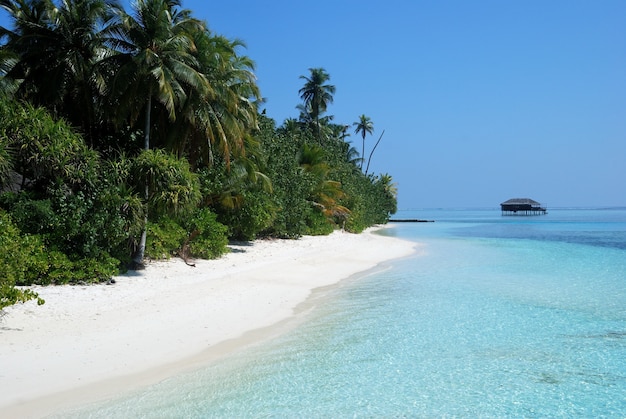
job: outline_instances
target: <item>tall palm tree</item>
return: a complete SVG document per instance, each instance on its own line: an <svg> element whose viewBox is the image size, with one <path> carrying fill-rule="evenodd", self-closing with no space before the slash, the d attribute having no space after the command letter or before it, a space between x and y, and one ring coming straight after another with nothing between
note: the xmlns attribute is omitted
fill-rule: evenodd
<svg viewBox="0 0 626 419"><path fill-rule="evenodd" d="M359 116L359 121L353 123L353 126L356 126L355 130L355 134L361 134L362 138L362 153L361 168L362 170L365 157L365 139L367 134L373 134L374 126L371 118L363 114Z"/></svg>
<svg viewBox="0 0 626 419"><path fill-rule="evenodd" d="M121 23L116 29L117 36L116 48L122 53L115 58L121 65L112 81L111 92L118 107L118 120L129 120L132 124L142 113L144 120L144 148L149 150L152 123L151 116L153 109L163 109L168 120L175 121L177 112L188 97L188 91L193 89L203 92L209 88L205 77L198 69L198 63L194 55L196 48L190 33L205 27L201 22L191 17L191 11L180 9L180 0L137 0L133 5L134 15L123 14Z"/></svg>
<svg viewBox="0 0 626 419"><path fill-rule="evenodd" d="M328 104L333 103L333 96L336 89L334 85L326 84L331 78L324 68L309 68L310 73L309 77L303 75L299 77L306 81L304 85L299 91L300 96L304 103L304 109L315 123L317 130L318 141L321 142L320 131L320 116L326 112Z"/></svg>
<svg viewBox="0 0 626 419"><path fill-rule="evenodd" d="M118 119L135 121L143 111L144 123L144 149L149 151L152 123L151 114L155 106L164 111L168 120L175 121L177 112L187 99L189 90L196 90L203 93L209 89L208 81L202 73L198 71L198 63L194 54L196 49L191 34L198 30L204 30L204 25L199 21L191 17L191 11L180 9L181 4L180 0L138 0L133 4L134 16L123 14L120 25L115 28L117 37L115 45L122 53L114 58L122 64L113 80L111 93L118 106ZM133 258L136 265L142 266L146 241L146 227L144 227L137 250ZM145 199L149 197L148 182L145 184Z"/></svg>

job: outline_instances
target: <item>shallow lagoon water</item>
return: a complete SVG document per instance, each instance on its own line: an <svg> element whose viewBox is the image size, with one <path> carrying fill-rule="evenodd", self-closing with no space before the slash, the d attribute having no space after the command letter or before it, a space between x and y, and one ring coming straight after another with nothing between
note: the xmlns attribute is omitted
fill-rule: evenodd
<svg viewBox="0 0 626 419"><path fill-rule="evenodd" d="M615 417L626 417L626 210L552 210L547 216L503 217L495 210L400 212L396 217L434 219L435 223L398 223L382 233L422 243L417 254L359 279L347 281L327 292L299 326L274 339L242 350L217 363L116 399L66 414L62 417L152 418L175 417Z"/></svg>

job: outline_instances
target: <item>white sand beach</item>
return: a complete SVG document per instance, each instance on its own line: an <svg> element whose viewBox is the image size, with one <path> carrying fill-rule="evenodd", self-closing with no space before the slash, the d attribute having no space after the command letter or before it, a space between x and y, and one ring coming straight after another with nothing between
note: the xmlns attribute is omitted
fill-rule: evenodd
<svg viewBox="0 0 626 419"><path fill-rule="evenodd" d="M217 260L199 261L192 267L177 259L149 264L146 270L117 277L114 285L33 287L47 303L39 307L33 302L8 308L0 321L0 418L40 417L65 408L111 397L141 386L157 382L174 374L209 362L217 357L271 333L268 328L292 317L300 304L306 301L314 289L338 283L354 274L370 270L382 262L406 256L414 251L415 243L375 234L371 229L357 235L338 231L326 237L304 237L298 240L262 240L249 244L230 246L232 252Z"/></svg>

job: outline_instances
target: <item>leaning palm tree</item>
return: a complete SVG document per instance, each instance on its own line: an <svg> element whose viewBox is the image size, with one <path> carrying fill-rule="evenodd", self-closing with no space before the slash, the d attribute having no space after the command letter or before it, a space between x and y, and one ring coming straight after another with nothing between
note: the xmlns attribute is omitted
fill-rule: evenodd
<svg viewBox="0 0 626 419"><path fill-rule="evenodd" d="M326 84L330 79L329 74L322 68L309 68L310 73L310 77L300 76L300 78L306 80L305 84L299 91L300 96L304 103L304 108L309 115L311 120L315 122L318 140L321 142L320 127L320 116L326 112L328 104L333 103L333 96L336 90L334 85Z"/></svg>
<svg viewBox="0 0 626 419"><path fill-rule="evenodd" d="M205 27L201 22L191 17L191 12L187 10L180 10L180 0L137 0L134 4L134 16L123 14L120 25L115 28L117 36L115 46L121 53L113 59L122 65L113 79L111 92L114 102L119 104L117 118L132 123L143 113L144 123L144 150L150 150L151 127L153 123L151 116L153 108L164 111L168 120L175 122L177 111L186 100L191 89L204 93L209 89L208 82L202 73L198 71L198 63L194 55L195 47L191 33ZM133 258L136 265L142 266L146 240L146 227L144 227L137 250ZM146 182L145 199L149 198L148 182Z"/></svg>
<svg viewBox="0 0 626 419"><path fill-rule="evenodd" d="M372 134L374 129L373 123L369 117L363 114L359 116L359 121L353 123L353 126L356 126L355 131L356 134L361 134L362 138L362 153L361 168L362 170L365 157L365 139L367 134Z"/></svg>

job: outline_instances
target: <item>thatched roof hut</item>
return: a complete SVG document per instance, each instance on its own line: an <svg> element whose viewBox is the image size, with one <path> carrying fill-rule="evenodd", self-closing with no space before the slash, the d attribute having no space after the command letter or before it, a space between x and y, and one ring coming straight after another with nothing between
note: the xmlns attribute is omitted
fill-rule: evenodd
<svg viewBox="0 0 626 419"><path fill-rule="evenodd" d="M528 198L514 198L506 201L501 204L502 215L541 215L547 213L547 208L538 202Z"/></svg>

